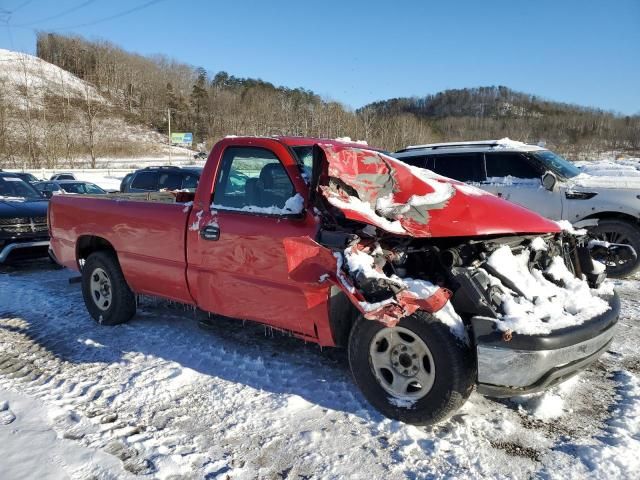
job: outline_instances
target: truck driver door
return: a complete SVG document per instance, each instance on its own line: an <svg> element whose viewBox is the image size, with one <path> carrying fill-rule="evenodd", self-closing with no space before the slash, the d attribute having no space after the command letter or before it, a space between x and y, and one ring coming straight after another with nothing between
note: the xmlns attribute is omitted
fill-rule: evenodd
<svg viewBox="0 0 640 480"><path fill-rule="evenodd" d="M301 203L291 199L298 193L291 178L299 173L293 159L283 146L276 150L289 161L287 167L271 148L257 146L228 146L222 153L215 177L211 205L205 209L194 208L189 222L188 241L188 257L190 289L199 307L204 310L226 316L257 321L315 338L314 322L326 315L327 286L299 284L289 278L285 239L308 236L314 238L318 228L313 216L302 209ZM307 192L300 192L304 198Z"/></svg>

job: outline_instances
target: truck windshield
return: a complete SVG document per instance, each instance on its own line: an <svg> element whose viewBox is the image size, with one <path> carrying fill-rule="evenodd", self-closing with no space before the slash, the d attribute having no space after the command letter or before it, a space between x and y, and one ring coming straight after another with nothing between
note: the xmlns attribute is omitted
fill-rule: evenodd
<svg viewBox="0 0 640 480"><path fill-rule="evenodd" d="M18 177L16 176L6 176L2 175L0 178L0 198L6 197L13 198L35 198L40 199L42 198L36 189Z"/></svg>
<svg viewBox="0 0 640 480"><path fill-rule="evenodd" d="M532 152L533 156L546 166L545 167L553 172L557 175L566 178L572 178L582 173L580 169L567 160L551 151L547 150L538 151Z"/></svg>

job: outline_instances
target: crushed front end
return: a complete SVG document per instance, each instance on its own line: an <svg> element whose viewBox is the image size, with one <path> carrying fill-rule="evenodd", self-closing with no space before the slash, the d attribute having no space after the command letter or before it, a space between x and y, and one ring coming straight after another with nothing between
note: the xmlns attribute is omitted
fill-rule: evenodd
<svg viewBox="0 0 640 480"><path fill-rule="evenodd" d="M563 230L556 224L532 212L470 187L421 169L415 169L379 153L327 146L316 149L312 185L318 192L314 202L322 222L317 242L333 252L337 265L332 278L366 319L378 321L391 328L417 310L425 311L447 325L456 337L474 351L477 362L477 391L492 396L509 396L538 391L563 380L585 368L599 357L612 341L620 308L619 301L610 283L605 282L605 266L591 258L588 238Z"/></svg>

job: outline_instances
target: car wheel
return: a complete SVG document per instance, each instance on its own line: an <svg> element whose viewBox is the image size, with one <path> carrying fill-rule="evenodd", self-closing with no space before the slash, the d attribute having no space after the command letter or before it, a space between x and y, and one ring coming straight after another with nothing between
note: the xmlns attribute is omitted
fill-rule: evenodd
<svg viewBox="0 0 640 480"><path fill-rule="evenodd" d="M419 425L429 425L442 421L462 406L472 391L476 376L475 367L470 348L454 335L447 326L426 312L419 312L403 319L394 327L388 327L374 320L367 320L362 317L353 325L349 340L349 361L355 381L370 404L386 416L407 423Z"/></svg>
<svg viewBox="0 0 640 480"><path fill-rule="evenodd" d="M607 275L614 278L622 278L638 272L640 268L640 227L624 220L609 219L599 220L597 226L590 228L590 232L597 238L606 242L623 244L632 246L639 256L637 260L631 260L616 262L608 262L604 259L596 259L605 263L607 270Z"/></svg>
<svg viewBox="0 0 640 480"><path fill-rule="evenodd" d="M136 303L135 296L127 284L115 254L107 251L98 251L88 257L82 269L82 290L86 308L94 319L99 323L105 325L115 325L126 322L136 313Z"/></svg>

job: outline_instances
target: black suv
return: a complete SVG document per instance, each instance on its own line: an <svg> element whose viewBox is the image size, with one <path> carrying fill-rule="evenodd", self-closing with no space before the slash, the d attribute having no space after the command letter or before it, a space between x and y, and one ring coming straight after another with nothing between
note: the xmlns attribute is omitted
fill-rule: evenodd
<svg viewBox="0 0 640 480"><path fill-rule="evenodd" d="M149 167L127 174L121 182L120 191L125 193L134 192L144 192L166 190L183 190L193 192L194 193L203 169L200 167L186 167L182 168L175 166L160 166L158 167Z"/></svg>
<svg viewBox="0 0 640 480"><path fill-rule="evenodd" d="M0 172L0 264L25 258L47 257L49 245L49 239L47 223L47 209L48 203L35 188L16 175L8 173Z"/></svg>

